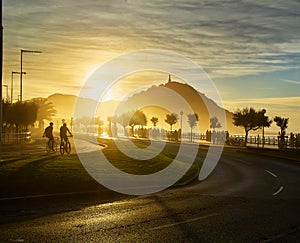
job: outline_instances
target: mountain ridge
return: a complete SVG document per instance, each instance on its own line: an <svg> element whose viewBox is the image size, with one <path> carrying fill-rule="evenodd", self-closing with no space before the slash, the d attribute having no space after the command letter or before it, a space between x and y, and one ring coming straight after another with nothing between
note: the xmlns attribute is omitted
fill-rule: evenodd
<svg viewBox="0 0 300 243"><path fill-rule="evenodd" d="M179 116L180 112L184 111L183 116L179 117L177 124L173 129L179 129L182 117L182 125L184 131L190 128L187 123L187 115L179 101L171 97L166 98L163 93L165 91L161 88L166 88L176 93L181 97L189 104L193 111L199 115L198 127L200 132L204 132L211 129L210 126L210 116L206 104L209 103L217 117L221 112L225 112L227 129L225 129L224 124L220 124L223 126L219 130L227 130L232 133L242 133L241 128L235 127L232 123L232 112L217 105L212 99L208 98L205 94L198 91L189 85L170 80L169 82L158 85L151 86L146 90L134 94L123 102L112 100L101 102L95 116L99 117L106 122L108 116L112 115L118 106L121 111L119 112L126 112L139 109L143 110L148 120L148 127L151 127L150 119L154 116L159 118L158 126L162 128L168 129L169 125L164 122L166 114L172 112L167 109L152 104L157 103L163 104L167 102L169 107ZM78 98L77 95L56 93L48 96L48 101L53 103L57 111L56 118L59 118L69 120L73 115L73 109ZM87 98L80 98L83 107L91 107L96 105L97 101ZM141 108L139 108L140 104L149 104Z"/></svg>

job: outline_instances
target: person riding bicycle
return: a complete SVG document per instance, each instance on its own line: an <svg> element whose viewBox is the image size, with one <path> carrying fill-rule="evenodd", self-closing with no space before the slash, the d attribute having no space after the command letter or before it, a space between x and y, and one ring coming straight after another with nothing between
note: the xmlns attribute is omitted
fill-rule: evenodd
<svg viewBox="0 0 300 243"><path fill-rule="evenodd" d="M44 130L43 137L45 137L45 135L48 139L48 143L47 143L49 148L51 148L54 152L54 143L53 128L53 122L50 122L49 126L45 128L47 129Z"/></svg>
<svg viewBox="0 0 300 243"><path fill-rule="evenodd" d="M72 135L72 133L71 133L66 125L66 123L64 123L63 126L60 127L60 135L61 139L61 143L62 145L64 141L67 142L68 140L67 135L67 131L70 135L71 137Z"/></svg>

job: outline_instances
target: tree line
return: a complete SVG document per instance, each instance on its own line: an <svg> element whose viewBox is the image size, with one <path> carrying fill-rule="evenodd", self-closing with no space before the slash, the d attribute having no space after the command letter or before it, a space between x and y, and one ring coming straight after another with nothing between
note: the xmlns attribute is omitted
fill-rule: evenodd
<svg viewBox="0 0 300 243"><path fill-rule="evenodd" d="M279 125L280 130L279 135L279 146L280 148L284 147L286 132L288 125L289 118L279 117L281 116L275 116L272 121L268 116L265 116L266 110L264 109L256 111L254 108L250 107L250 108L247 107L242 109L238 109L233 115L233 124L236 126L240 126L244 128L245 133L245 137L244 146L248 145L247 144L247 141L248 135L251 130L254 131L258 129L266 127L270 127L273 121L275 122L278 127Z"/></svg>
<svg viewBox="0 0 300 243"><path fill-rule="evenodd" d="M134 112L125 112L120 115L112 116L107 117L108 126L107 132L109 136L116 136L117 132L117 123L123 127L125 137L126 136L133 136L137 135L140 137L148 137L149 135L147 129L144 128L148 125L148 120L145 114L142 110L138 110ZM78 127L82 126L86 132L95 132L99 134L103 134L104 130L103 126L105 122L98 117L91 118L87 117L83 117L74 120L73 125ZM167 137L171 140L176 140L174 136L180 137L181 133L181 129L173 131L173 127L178 123L179 119L178 114L174 113L170 113L165 116L164 122L170 126L170 131L167 132ZM191 113L186 115L188 123L190 127L190 140L192 140L193 129L196 127L199 120L199 117L197 113ZM210 120L210 127L213 129L222 127L217 117L212 117ZM150 120L153 126L153 129L156 129L157 124L160 122L158 117L153 116ZM98 126L97 130L90 125L96 125Z"/></svg>
<svg viewBox="0 0 300 243"><path fill-rule="evenodd" d="M54 106L51 102L49 102L44 98L35 98L31 100L24 102L19 102L11 103L7 101L2 100L3 110L3 127L5 132L14 132L18 133L19 132L28 131L30 126L34 126L35 123L38 122L38 127L42 130L44 127L44 120L50 120L56 113Z"/></svg>
<svg viewBox="0 0 300 243"><path fill-rule="evenodd" d="M33 126L37 121L40 130L44 129L44 120L50 120L56 113L56 111L53 104L44 98L36 98L29 101L12 103L2 100L3 108L3 119L4 131L11 132L28 131L29 126ZM233 124L239 127L243 127L245 132L245 139L244 144L246 147L249 132L264 128L270 127L273 120L280 129L279 136L279 147L283 147L288 125L289 118L277 116L272 119L265 115L266 110L262 109L257 111L253 108L246 107L233 113ZM108 124L108 134L111 136L117 132L112 129L116 129L116 123L120 124L124 129L125 136L129 136L127 128L129 125L130 129L130 135L135 135L135 129L138 125L140 133L139 136L146 137L146 129L143 128L147 125L147 117L141 109L134 112L127 112L117 116L111 116L107 117ZM93 124L98 125L99 130L97 131L100 135L103 131L103 127L104 121L99 118L83 118L75 120L73 124L82 124L87 127L88 125ZM186 115L187 117L187 121L190 127L191 141L192 139L193 128L198 125L199 117L197 113L191 113ZM167 114L164 120L170 127L170 134L173 134L173 126L178 123L179 118L178 114L174 113ZM217 117L212 117L210 120L210 128L214 129L222 127ZM157 117L153 116L150 120L154 128L155 128L160 121ZM180 113L181 117L183 113Z"/></svg>
<svg viewBox="0 0 300 243"><path fill-rule="evenodd" d="M273 120L280 129L279 144L281 148L284 144L284 139L286 135L286 130L288 126L289 118L285 118L277 116L272 119L265 115L266 111L264 109L256 111L253 107L240 109L233 113L233 124L239 127L243 127L245 132L245 137L244 144L246 147L249 132L258 130L258 129L271 127ZM143 128L147 125L147 117L141 109L134 112L127 112L117 116L111 116L107 117L108 125L108 131L109 137L116 133L116 124L120 124L124 130L125 136L130 135L134 137L136 128L138 126L138 136L142 137L146 137L146 129ZM74 122L74 124L79 123L88 125L89 124L98 124L101 131L97 131L100 135L103 131L103 127L104 121L99 118L82 118ZM170 130L168 133L168 137L172 137L173 131L173 126L178 123L179 118L178 114L174 113L166 114L164 121L170 126ZM199 120L199 117L197 113L191 113L186 115L188 123L190 127L190 140L192 141L193 128L196 127ZM223 127L216 116L210 118L210 128L214 130ZM150 120L154 128L155 128L160 121L157 117L153 116ZM129 134L127 128L130 127ZM180 128L179 131L181 133Z"/></svg>

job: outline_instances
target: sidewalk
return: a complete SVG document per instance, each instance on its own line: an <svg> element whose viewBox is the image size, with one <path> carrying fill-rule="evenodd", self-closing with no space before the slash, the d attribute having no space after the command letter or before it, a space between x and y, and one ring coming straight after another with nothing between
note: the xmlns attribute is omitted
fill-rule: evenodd
<svg viewBox="0 0 300 243"><path fill-rule="evenodd" d="M31 143L17 144L6 144L1 146L0 162L10 160L16 160L24 158L31 156L40 156L47 155L45 148L45 145L48 139L40 138L34 138ZM223 148L230 148L235 149L241 151L255 152L261 154L266 154L271 155L272 151L278 156L279 154L285 158L292 159L299 161L300 159L300 149L292 148L279 149L277 145L271 145L265 144L264 148L261 147L261 143L258 148L257 144L252 144L248 143L247 147L230 145L225 144ZM209 147L210 146L223 146L216 144L211 144L210 142L203 140L194 140L192 143L188 140L183 140L183 144L194 144L194 145L198 144L201 146ZM173 143L181 143L177 142L165 140L156 140L161 141Z"/></svg>
<svg viewBox="0 0 300 243"><path fill-rule="evenodd" d="M300 149L292 148L288 148L280 149L279 150L278 145L271 145L265 144L263 149L261 143L258 148L257 144L252 144L248 143L246 147L242 146L228 145L227 144L221 145L217 144L213 144L210 142L203 140L196 140L192 142L188 141L183 141L183 143L188 144L198 144L201 146L209 147L210 146L224 146L224 149L233 149L237 151L238 152L251 153L255 153L259 155L263 155L273 157L292 160L298 162L300 162Z"/></svg>

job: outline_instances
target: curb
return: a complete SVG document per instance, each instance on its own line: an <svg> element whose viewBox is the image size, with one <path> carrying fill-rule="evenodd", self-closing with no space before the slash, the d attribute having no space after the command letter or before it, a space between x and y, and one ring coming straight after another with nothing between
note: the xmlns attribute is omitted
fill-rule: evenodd
<svg viewBox="0 0 300 243"><path fill-rule="evenodd" d="M194 176L193 176L185 181L180 183L176 183L170 187L175 187L184 186L190 183L198 178L200 172L200 168L198 164L197 165L197 171Z"/></svg>

